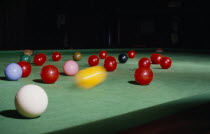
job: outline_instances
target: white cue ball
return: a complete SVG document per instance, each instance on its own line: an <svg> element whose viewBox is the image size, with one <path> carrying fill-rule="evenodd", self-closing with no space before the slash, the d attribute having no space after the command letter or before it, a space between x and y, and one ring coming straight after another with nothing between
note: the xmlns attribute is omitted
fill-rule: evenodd
<svg viewBox="0 0 210 134"><path fill-rule="evenodd" d="M35 118L39 116L44 113L48 105L48 97L44 89L39 86L32 84L28 84L30 85L26 85L20 88L15 97L15 106L17 111L23 116L29 118Z"/></svg>

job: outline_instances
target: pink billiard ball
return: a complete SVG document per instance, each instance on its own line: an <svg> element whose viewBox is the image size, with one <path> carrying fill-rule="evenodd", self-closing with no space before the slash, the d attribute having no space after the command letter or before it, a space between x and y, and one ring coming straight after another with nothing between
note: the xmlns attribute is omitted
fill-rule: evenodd
<svg viewBox="0 0 210 134"><path fill-rule="evenodd" d="M69 76L74 76L79 70L79 66L77 62L73 60L68 60L70 61L66 61L63 66L64 73Z"/></svg>
<svg viewBox="0 0 210 134"><path fill-rule="evenodd" d="M162 48L158 48L157 47L156 52L163 52L163 49Z"/></svg>

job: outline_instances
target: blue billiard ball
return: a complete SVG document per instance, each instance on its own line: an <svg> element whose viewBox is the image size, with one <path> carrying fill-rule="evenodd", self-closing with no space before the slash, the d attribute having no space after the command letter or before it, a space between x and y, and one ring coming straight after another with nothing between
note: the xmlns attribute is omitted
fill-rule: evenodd
<svg viewBox="0 0 210 134"><path fill-rule="evenodd" d="M11 63L7 65L4 71L4 73L7 79L13 81L15 81L21 78L22 74L22 70L21 66L16 63Z"/></svg>

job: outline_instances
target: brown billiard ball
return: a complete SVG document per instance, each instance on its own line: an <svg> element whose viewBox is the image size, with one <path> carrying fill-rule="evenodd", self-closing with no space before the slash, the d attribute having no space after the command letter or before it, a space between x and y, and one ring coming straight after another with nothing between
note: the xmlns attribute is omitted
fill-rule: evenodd
<svg viewBox="0 0 210 134"><path fill-rule="evenodd" d="M24 54L26 54L30 56L34 55L33 54L33 50L26 49L25 51L24 49Z"/></svg>
<svg viewBox="0 0 210 134"><path fill-rule="evenodd" d="M76 61L78 61L82 59L82 54L79 52L74 52L73 55L73 59Z"/></svg>

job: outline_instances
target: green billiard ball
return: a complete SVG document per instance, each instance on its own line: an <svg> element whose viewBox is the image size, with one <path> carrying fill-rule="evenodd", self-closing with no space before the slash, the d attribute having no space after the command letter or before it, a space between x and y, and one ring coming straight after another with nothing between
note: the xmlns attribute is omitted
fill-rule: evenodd
<svg viewBox="0 0 210 134"><path fill-rule="evenodd" d="M26 54L25 54L20 57L20 61L28 61L26 62L30 63L30 56Z"/></svg>

